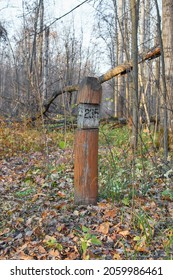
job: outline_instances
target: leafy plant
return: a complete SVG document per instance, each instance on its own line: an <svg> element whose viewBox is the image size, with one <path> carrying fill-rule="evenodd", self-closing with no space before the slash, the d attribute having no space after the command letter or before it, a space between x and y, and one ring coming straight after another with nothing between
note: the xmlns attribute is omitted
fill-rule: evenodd
<svg viewBox="0 0 173 280"><path fill-rule="evenodd" d="M65 141L61 141L59 142L59 146L61 149L65 149L66 145L66 142Z"/></svg>
<svg viewBox="0 0 173 280"><path fill-rule="evenodd" d="M27 189L19 191L16 192L15 195L20 198L21 196L21 198L27 196L28 196L34 192L33 188L28 188L30 189Z"/></svg>
<svg viewBox="0 0 173 280"><path fill-rule="evenodd" d="M82 258L85 259L89 259L89 255L87 255L87 251L88 247L92 244L92 245L101 246L102 244L102 242L94 235L90 233L90 229L84 226L82 226L82 237L80 238L82 253Z"/></svg>
<svg viewBox="0 0 173 280"><path fill-rule="evenodd" d="M166 237L166 240L164 240L164 246L167 258L167 259L171 259L172 261L173 257L173 228L168 228L170 229L167 229L165 233Z"/></svg>
<svg viewBox="0 0 173 280"><path fill-rule="evenodd" d="M142 239L148 241L152 239L154 232L154 220L150 217L142 210L140 210L138 214L138 212L135 213L135 219L138 230L139 228L143 237Z"/></svg>
<svg viewBox="0 0 173 280"><path fill-rule="evenodd" d="M63 250L63 246L59 243L57 241L55 237L51 236L46 236L45 240L44 241L45 245L50 248L59 249L57 250L62 251Z"/></svg>
<svg viewBox="0 0 173 280"><path fill-rule="evenodd" d="M162 194L163 199L172 200L173 200L173 191L171 189L167 189L163 191Z"/></svg>

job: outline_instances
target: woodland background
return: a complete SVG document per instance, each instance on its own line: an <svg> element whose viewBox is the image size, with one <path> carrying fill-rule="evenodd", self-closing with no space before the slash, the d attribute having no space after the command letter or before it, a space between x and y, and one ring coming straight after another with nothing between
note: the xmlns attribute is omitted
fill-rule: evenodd
<svg viewBox="0 0 173 280"><path fill-rule="evenodd" d="M57 18L52 18L48 11L49 7L54 8L54 1L46 0L29 1L21 0L22 10L20 17L20 23L15 34L7 19L0 22L0 194L0 259L172 259L173 244L173 100L172 88L173 82L173 7L172 0L159 1L155 0L95 0L81 1L72 9ZM102 84L103 90L99 139L99 191L98 204L94 206L75 206L73 202L73 152L77 110L77 94L80 81L87 76L97 77ZM92 6L92 19L88 27L91 33L89 38L86 24L77 29L76 16L86 4ZM5 3L0 13L9 8ZM90 13L84 16L90 19Z"/></svg>

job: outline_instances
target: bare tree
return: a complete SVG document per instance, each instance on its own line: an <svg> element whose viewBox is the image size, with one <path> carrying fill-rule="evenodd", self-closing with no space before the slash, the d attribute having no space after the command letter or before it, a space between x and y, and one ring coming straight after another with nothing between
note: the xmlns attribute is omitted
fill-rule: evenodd
<svg viewBox="0 0 173 280"><path fill-rule="evenodd" d="M166 102L168 117L168 125L169 129L173 132L173 90L172 92L173 86L173 5L172 0L165 0L163 1L162 2L162 31L163 45L163 49L165 68L166 87L167 89L167 102Z"/></svg>
<svg viewBox="0 0 173 280"><path fill-rule="evenodd" d="M168 154L168 119L167 102L167 93L166 76L165 59L164 49L163 44L161 26L161 20L158 3L157 0L155 0L156 10L157 10L158 26L159 38L162 55L161 59L162 65L162 75L163 93L163 103L163 119L164 133L163 138L164 136L164 156L165 160L167 160Z"/></svg>
<svg viewBox="0 0 173 280"><path fill-rule="evenodd" d="M135 148L133 149L137 149L138 141L138 135L139 115L139 104L138 85L138 22L139 4L139 0L131 0L130 5L131 3L131 11L132 31L132 51L133 71L132 77L133 83L133 89L132 93L133 97L132 96L133 108L133 113L132 132L132 146Z"/></svg>

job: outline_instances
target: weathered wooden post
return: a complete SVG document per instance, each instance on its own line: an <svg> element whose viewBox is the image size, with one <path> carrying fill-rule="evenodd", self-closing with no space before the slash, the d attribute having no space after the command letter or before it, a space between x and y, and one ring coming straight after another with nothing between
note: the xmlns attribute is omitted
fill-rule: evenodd
<svg viewBox="0 0 173 280"><path fill-rule="evenodd" d="M77 102L78 106L78 115L77 122L78 128L76 132L75 141L75 148L74 171L74 177L75 195L74 200L75 204L80 205L97 204L98 188L98 132L100 113L100 106L102 89L100 84L97 78L91 77L86 77L81 83L79 89Z"/></svg>

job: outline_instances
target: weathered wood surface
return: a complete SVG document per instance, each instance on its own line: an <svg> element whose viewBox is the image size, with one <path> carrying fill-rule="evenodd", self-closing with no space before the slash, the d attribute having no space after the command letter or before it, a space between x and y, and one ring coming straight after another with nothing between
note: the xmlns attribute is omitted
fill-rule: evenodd
<svg viewBox="0 0 173 280"><path fill-rule="evenodd" d="M86 130L82 129L76 131L75 141L75 145L74 170L74 178L75 194L74 196L75 204L79 205L80 204L86 205L91 204L97 204L98 188L98 129L94 129Z"/></svg>
<svg viewBox="0 0 173 280"><path fill-rule="evenodd" d="M96 104L100 104L101 100L101 94L102 90L100 82L97 78L91 77L87 77L85 78L84 78L79 87L80 93L81 94L78 94L77 102L78 104L81 103Z"/></svg>
<svg viewBox="0 0 173 280"><path fill-rule="evenodd" d="M98 138L99 112L99 106L101 101L102 89L101 85L97 78L91 77L87 77L81 82L77 100L79 110L78 111L78 123L77 121L78 128L76 132L75 140L74 159L74 184L75 192L74 201L77 205L81 204L85 205L97 203L98 187Z"/></svg>
<svg viewBox="0 0 173 280"><path fill-rule="evenodd" d="M131 71L133 68L131 60L130 62L129 62L119 65L112 69L108 71L104 74L97 78L100 83L100 84L105 82L109 80L114 77L121 75L124 75ZM62 94L66 92L69 93L80 90L79 89L79 85L70 85L72 86L67 86L62 89L58 90L53 92L52 96L46 101L44 102L42 110L42 114L46 114L46 113L49 109L50 106L55 99ZM154 59L160 56L161 55L160 48L159 46L155 47L154 47L146 52L147 53L141 54L140 53L139 58L138 62L139 64L145 62L145 61ZM33 121L40 117L41 114L38 114L38 115L32 118Z"/></svg>

